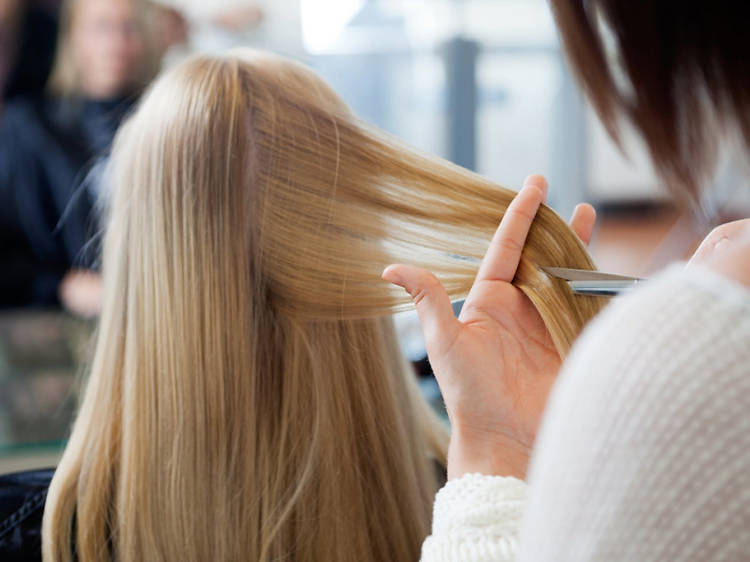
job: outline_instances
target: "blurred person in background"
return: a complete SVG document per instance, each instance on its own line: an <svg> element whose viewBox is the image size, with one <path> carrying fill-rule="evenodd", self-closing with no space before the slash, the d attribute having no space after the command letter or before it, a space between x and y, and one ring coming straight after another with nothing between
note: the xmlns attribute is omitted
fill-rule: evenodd
<svg viewBox="0 0 750 562"><path fill-rule="evenodd" d="M92 210L100 185L96 173L91 173L97 158L106 155L119 123L157 71L159 46L149 39L147 5L140 0L72 0L63 5L54 67L45 95L20 95L7 102L0 120L0 267L5 273L0 284L0 307L55 306L60 300L75 312L90 316L98 309L98 275L88 271L95 265L96 253L91 250L91 235L98 230Z"/></svg>

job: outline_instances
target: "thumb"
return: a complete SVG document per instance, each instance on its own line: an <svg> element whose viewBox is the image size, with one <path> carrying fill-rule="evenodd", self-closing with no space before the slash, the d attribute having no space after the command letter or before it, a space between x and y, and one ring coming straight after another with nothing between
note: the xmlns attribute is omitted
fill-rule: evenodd
<svg viewBox="0 0 750 562"><path fill-rule="evenodd" d="M387 266L382 275L383 279L403 288L409 293L415 305L421 324L428 353L440 353L452 343L457 335L460 325L453 312L448 294L443 286L436 276L430 272L417 267L399 264Z"/></svg>

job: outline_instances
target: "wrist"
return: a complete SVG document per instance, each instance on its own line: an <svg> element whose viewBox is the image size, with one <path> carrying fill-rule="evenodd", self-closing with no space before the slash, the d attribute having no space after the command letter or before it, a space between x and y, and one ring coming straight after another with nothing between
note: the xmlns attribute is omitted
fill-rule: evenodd
<svg viewBox="0 0 750 562"><path fill-rule="evenodd" d="M453 426L448 453L448 479L454 479L469 473L476 473L499 476L511 476L520 479L525 479L530 457L530 449L519 442L502 435L489 435L465 430Z"/></svg>

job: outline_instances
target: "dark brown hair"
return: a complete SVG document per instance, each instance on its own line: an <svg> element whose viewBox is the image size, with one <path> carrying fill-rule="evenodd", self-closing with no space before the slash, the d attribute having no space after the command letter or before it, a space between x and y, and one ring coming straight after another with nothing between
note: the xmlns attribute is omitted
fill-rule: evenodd
<svg viewBox="0 0 750 562"><path fill-rule="evenodd" d="M645 139L658 172L675 193L692 202L697 201L701 184L713 173L722 133L735 130L740 133L746 146L750 147L750 44L746 35L750 5L742 0L717 2L690 0L550 0L551 9L558 25L564 47L574 70L593 104L613 137L618 140L618 118L623 114L632 121ZM616 66L608 55L607 27L615 46ZM624 85L617 79L620 72L626 80Z"/></svg>

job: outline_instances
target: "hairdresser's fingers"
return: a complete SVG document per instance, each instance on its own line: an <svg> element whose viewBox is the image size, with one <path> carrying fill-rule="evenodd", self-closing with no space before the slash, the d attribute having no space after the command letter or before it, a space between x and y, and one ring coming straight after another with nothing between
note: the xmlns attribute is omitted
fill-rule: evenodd
<svg viewBox="0 0 750 562"><path fill-rule="evenodd" d="M720 225L712 230L709 234L702 242L688 263L691 265L705 262L709 260L721 249L725 247L727 242L735 240L745 234L750 227L750 219L742 219Z"/></svg>
<svg viewBox="0 0 750 562"><path fill-rule="evenodd" d="M508 207L494 235L477 275L476 282L487 280L499 280L509 282L514 278L518 266L529 229L540 206L546 196L547 188L546 179L540 175L531 175L525 180L524 185Z"/></svg>
<svg viewBox="0 0 750 562"><path fill-rule="evenodd" d="M426 345L429 353L441 354L456 339L459 328L459 323L454 314L448 294L441 283L432 273L417 267L399 264L389 265L383 272L382 278L405 289L411 296L417 310L422 327Z"/></svg>
<svg viewBox="0 0 750 562"><path fill-rule="evenodd" d="M596 219L596 213L593 207L586 203L581 203L575 207L570 223L571 227L585 245L588 245L591 239Z"/></svg>

